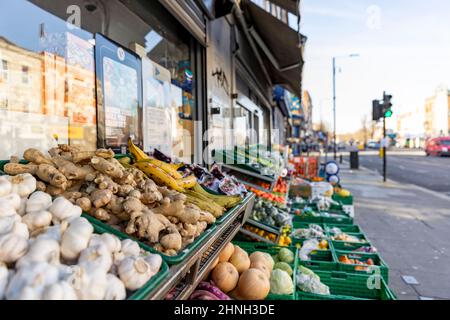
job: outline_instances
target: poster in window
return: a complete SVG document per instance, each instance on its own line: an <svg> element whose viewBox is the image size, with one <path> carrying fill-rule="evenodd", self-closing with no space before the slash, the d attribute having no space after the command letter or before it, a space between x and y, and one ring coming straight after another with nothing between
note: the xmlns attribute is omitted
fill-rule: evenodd
<svg viewBox="0 0 450 320"><path fill-rule="evenodd" d="M98 99L98 118L99 146L110 148L117 152L122 153L126 152L128 138L131 138L137 145L142 146L142 102L141 61L138 56L104 37L98 33L96 36L96 58L97 80L99 85L97 89Z"/></svg>
<svg viewBox="0 0 450 320"><path fill-rule="evenodd" d="M142 60L143 66L143 76L144 116L144 123L143 127L144 137L144 151L152 152L155 148L166 154L172 156L173 128L173 114L170 107L171 98L170 89L171 77L170 72L166 69L146 58Z"/></svg>

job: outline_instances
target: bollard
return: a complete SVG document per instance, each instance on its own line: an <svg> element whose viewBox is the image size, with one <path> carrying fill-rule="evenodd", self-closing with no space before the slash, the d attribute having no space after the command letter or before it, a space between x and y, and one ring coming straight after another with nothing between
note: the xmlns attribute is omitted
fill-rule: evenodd
<svg viewBox="0 0 450 320"><path fill-rule="evenodd" d="M343 164L343 156L344 155L340 154L339 159L340 164Z"/></svg>

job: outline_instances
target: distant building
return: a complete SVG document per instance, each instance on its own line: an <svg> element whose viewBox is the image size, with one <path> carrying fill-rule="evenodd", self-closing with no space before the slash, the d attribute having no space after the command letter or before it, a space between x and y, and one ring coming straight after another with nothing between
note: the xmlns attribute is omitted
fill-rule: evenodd
<svg viewBox="0 0 450 320"><path fill-rule="evenodd" d="M427 99L425 105L425 120L424 124L425 130L425 135L428 137L445 136L450 134L450 92L446 86L440 86L436 91L434 96Z"/></svg>
<svg viewBox="0 0 450 320"><path fill-rule="evenodd" d="M305 127L305 131L308 132L313 130L312 116L313 108L312 98L307 90L303 91L302 103L304 115Z"/></svg>
<svg viewBox="0 0 450 320"><path fill-rule="evenodd" d="M400 147L414 148L418 148L423 145L424 131L424 113L422 108L417 108L409 112L398 115L396 121L397 119L396 131L398 135L397 137L397 141Z"/></svg>

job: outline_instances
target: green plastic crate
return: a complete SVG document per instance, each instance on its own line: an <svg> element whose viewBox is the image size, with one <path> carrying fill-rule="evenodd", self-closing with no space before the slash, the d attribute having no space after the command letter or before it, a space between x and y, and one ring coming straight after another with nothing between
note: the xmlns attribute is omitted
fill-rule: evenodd
<svg viewBox="0 0 450 320"><path fill-rule="evenodd" d="M131 239L139 243L141 247L150 252L160 254L163 258L169 265L173 265L178 264L185 260L188 256L190 254L194 251L213 233L216 227L215 225L211 226L197 238L196 237L195 241L181 251L178 255L174 256L168 256L164 254L159 252L150 246L142 242L137 239L117 230L106 224L87 214L82 215L87 219L93 224L101 227L111 233L121 238L126 238Z"/></svg>
<svg viewBox="0 0 450 320"><path fill-rule="evenodd" d="M366 234L360 233L356 233L346 232L347 235L354 237L362 241L360 242L354 242L354 243L358 243L369 244L370 246L370 242L365 235ZM346 243L353 243L352 241L344 241L336 240L332 239L332 235L328 232L327 233L328 237L335 243L341 243L339 242Z"/></svg>
<svg viewBox="0 0 450 320"><path fill-rule="evenodd" d="M389 282L389 268L388 266L378 253L364 253L343 251L339 250L334 250L335 259L338 263L338 267L339 271L343 271L349 274L370 274L372 275L378 272L388 284ZM357 270L357 267L361 267L361 265L351 264L346 264L339 262L339 256L347 255L348 259L357 259L363 262L367 261L368 259L372 259L375 265L371 268L367 270Z"/></svg>
<svg viewBox="0 0 450 320"><path fill-rule="evenodd" d="M146 300L155 289L167 276L169 269L167 264L164 260L158 273L151 278L149 282L148 282L142 287L140 289L133 292L129 293L127 300ZM96 224L93 224L95 233L99 234L108 233L112 233L109 231ZM121 240L129 238L121 235L115 235ZM150 251L145 247L140 244L141 248L146 251ZM153 251L150 252L154 253Z"/></svg>
<svg viewBox="0 0 450 320"><path fill-rule="evenodd" d="M303 266L312 270L338 271L338 266L333 253L333 247L329 244L329 250L318 250L311 252L309 256L311 260L306 260L304 261L300 260L300 249L298 249L297 256L297 264ZM293 241L296 245L298 244L303 245L305 240L298 241Z"/></svg>
<svg viewBox="0 0 450 320"><path fill-rule="evenodd" d="M337 194L333 194L332 199L335 201L342 203L344 205L352 205L354 204L354 200L352 195L351 195L348 197L342 197Z"/></svg>
<svg viewBox="0 0 450 320"><path fill-rule="evenodd" d="M362 247L371 247L373 246L369 243L354 243L339 241L330 241L334 248L334 249L338 250L347 251L352 251L360 249Z"/></svg>
<svg viewBox="0 0 450 320"><path fill-rule="evenodd" d="M300 216L295 215L293 218L293 222L309 223L324 224L348 225L353 225L353 218L352 218L347 215L341 215L338 217L327 217L322 214L321 215L316 217L308 216L304 216L300 215Z"/></svg>
<svg viewBox="0 0 450 320"><path fill-rule="evenodd" d="M292 269L293 273L292 277L294 286L294 291L292 295L281 295L269 294L266 300L295 300L295 289L296 283L295 262L297 258L296 249L295 247L285 247L274 245L267 244L263 243L243 242L233 241L233 244L237 245L242 249L246 251L249 255L256 251L265 252L271 255L279 254L278 253L282 248L286 248L290 250L294 253L294 263L290 264Z"/></svg>
<svg viewBox="0 0 450 320"><path fill-rule="evenodd" d="M325 228L328 233L333 228L339 228L342 232L347 233L359 233L364 234L364 233L361 228L357 225L348 225L330 224L325 224Z"/></svg>
<svg viewBox="0 0 450 320"><path fill-rule="evenodd" d="M352 275L339 271L334 271L330 272L326 271L314 271L320 278L322 283L329 287L331 295L321 295L309 293L306 293L297 289L296 294L296 299L299 300L396 300L396 296L389 288L383 278L379 277L376 281L378 281L380 285L378 289L370 289L368 285L368 280L371 284L375 283L373 279L366 275Z"/></svg>

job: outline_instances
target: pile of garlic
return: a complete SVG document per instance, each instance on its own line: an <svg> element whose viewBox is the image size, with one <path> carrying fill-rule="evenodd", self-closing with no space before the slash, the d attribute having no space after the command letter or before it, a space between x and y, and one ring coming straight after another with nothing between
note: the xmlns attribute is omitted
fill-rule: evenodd
<svg viewBox="0 0 450 320"><path fill-rule="evenodd" d="M121 300L126 299L127 293L140 289L160 270L162 263L161 255L144 252L136 242L127 239L122 241L112 234L94 234L93 226L86 219L81 217L82 209L62 197L52 200L50 195L36 190L36 179L29 174L14 176L0 176L0 299L17 300Z"/></svg>

